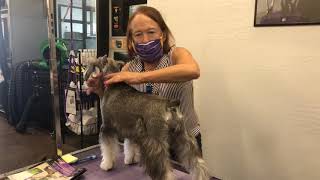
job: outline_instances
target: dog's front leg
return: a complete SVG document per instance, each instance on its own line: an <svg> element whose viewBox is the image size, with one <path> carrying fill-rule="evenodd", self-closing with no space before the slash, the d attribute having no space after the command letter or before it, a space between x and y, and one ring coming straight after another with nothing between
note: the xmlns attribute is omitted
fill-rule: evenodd
<svg viewBox="0 0 320 180"><path fill-rule="evenodd" d="M107 171L108 170L112 169L115 163L117 154L118 154L119 150L118 140L116 135L114 133L110 133L112 132L112 130L108 130L104 129L105 130L101 130L100 135L100 139L99 137L100 142L100 146L102 155L102 161L100 165L100 168Z"/></svg>
<svg viewBox="0 0 320 180"><path fill-rule="evenodd" d="M124 163L128 165L128 164L132 164L137 163L140 161L141 154L140 156L140 150L138 146L132 142L133 141L126 138L124 141L124 153L125 157L124 159Z"/></svg>

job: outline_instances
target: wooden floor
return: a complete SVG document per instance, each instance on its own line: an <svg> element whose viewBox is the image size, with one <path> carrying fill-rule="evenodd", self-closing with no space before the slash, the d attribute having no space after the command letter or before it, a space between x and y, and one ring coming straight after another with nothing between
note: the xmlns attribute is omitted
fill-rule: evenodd
<svg viewBox="0 0 320 180"><path fill-rule="evenodd" d="M52 157L55 153L54 144L54 139L50 135L50 133L43 130L34 130L28 133L24 134L17 133L13 127L9 125L6 119L2 116L0 116L0 174L6 172L29 165L38 162L43 159Z"/></svg>
<svg viewBox="0 0 320 180"><path fill-rule="evenodd" d="M23 167L30 165L46 159L55 157L56 153L55 145L55 141L54 137L50 137L50 131L41 129L29 128L26 133L23 134L16 132L15 128L8 124L8 123L2 112L0 115L0 174ZM75 151L81 149L81 137L73 133L66 133L64 137L64 143L62 147L63 154ZM83 146L82 148L88 147L94 145L98 143L98 135L93 135L91 136L85 136Z"/></svg>

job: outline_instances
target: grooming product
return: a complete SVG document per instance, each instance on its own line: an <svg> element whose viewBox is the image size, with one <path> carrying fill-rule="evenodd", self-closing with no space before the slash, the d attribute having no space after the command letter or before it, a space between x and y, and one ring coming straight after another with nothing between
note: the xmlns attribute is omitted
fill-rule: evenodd
<svg viewBox="0 0 320 180"><path fill-rule="evenodd" d="M83 158L81 158L77 161L74 163L72 164L78 164L83 163L88 161L93 160L97 158L97 156L93 154L94 155L90 155Z"/></svg>
<svg viewBox="0 0 320 180"><path fill-rule="evenodd" d="M70 154L66 154L60 157L66 162L70 164L70 163L74 163L79 160L78 159L78 158Z"/></svg>

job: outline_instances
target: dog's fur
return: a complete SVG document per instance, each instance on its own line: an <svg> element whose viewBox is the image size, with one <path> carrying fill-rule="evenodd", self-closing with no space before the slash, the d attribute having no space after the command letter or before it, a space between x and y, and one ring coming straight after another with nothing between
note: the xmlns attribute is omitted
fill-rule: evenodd
<svg viewBox="0 0 320 180"><path fill-rule="evenodd" d="M100 167L105 170L109 170L113 168L118 150L118 144L117 135L127 138L124 142L125 164L129 164L137 162L141 160L142 165L144 165L147 174L154 180L169 180L174 179L170 162L169 145L174 150L178 157L178 159L187 169L191 171L193 180L205 180L209 179L208 170L202 157L194 137L186 129L182 115L179 109L179 101L173 101L161 97L140 92L125 83L117 83L108 86L104 91L103 97L100 97L103 123L101 127L100 138L101 149L103 158ZM85 80L98 71L104 74L119 72L124 63L103 56L91 62L85 75ZM103 87L103 80L102 77L99 81L102 89Z"/></svg>

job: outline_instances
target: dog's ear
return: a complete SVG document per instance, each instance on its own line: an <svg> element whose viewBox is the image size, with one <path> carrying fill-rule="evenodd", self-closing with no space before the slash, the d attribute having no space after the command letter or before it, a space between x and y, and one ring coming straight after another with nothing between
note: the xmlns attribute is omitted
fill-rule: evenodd
<svg viewBox="0 0 320 180"><path fill-rule="evenodd" d="M100 61L102 65L102 69L108 62L108 57L109 56L106 55L102 56Z"/></svg>
<svg viewBox="0 0 320 180"><path fill-rule="evenodd" d="M121 70L125 63L123 61L115 60L111 58L107 58L107 60L108 66L113 68L112 72L116 72L121 71Z"/></svg>
<svg viewBox="0 0 320 180"><path fill-rule="evenodd" d="M95 65L89 64L84 74L84 80L87 81L91 75L95 70Z"/></svg>

